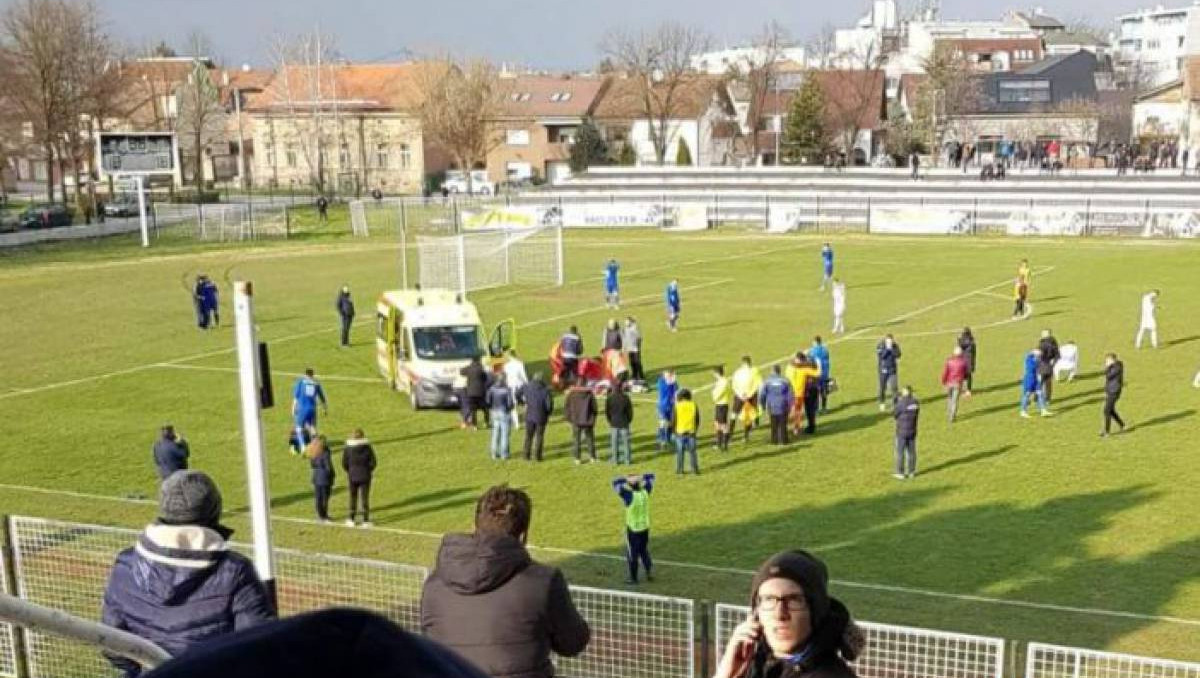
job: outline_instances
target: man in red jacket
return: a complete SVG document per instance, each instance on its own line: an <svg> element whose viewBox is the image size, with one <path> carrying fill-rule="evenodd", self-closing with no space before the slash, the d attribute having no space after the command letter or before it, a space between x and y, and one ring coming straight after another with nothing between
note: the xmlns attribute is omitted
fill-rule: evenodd
<svg viewBox="0 0 1200 678"><path fill-rule="evenodd" d="M949 421L953 423L956 417L959 399L969 372L969 365L961 347L955 346L952 356L947 359L942 372L941 383L947 390L948 414Z"/></svg>

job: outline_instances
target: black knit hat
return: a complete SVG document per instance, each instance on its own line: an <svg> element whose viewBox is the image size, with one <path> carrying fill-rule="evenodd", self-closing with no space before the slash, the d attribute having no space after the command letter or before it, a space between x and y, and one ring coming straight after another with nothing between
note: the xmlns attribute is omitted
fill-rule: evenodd
<svg viewBox="0 0 1200 678"><path fill-rule="evenodd" d="M828 592L828 574L825 563L803 550L797 550L778 553L763 563L754 576L751 595L751 606L757 609L759 588L766 581L773 578L781 578L790 580L801 586L809 607L811 623L814 628L819 626L829 611L830 603Z"/></svg>

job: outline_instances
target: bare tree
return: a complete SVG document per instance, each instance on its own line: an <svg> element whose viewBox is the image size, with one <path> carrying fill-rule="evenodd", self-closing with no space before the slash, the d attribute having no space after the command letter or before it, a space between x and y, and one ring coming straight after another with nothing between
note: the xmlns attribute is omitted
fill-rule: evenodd
<svg viewBox="0 0 1200 678"><path fill-rule="evenodd" d="M748 116L752 136L753 152L756 158L760 152L760 121L769 95L772 90L779 92L778 73L779 62L790 41L790 37L786 29L773 20L766 24L752 42L752 49L747 61L745 70L737 69L729 75L745 84L750 100ZM777 129L776 134L782 134L782 129ZM776 157L776 165L780 160Z"/></svg>
<svg viewBox="0 0 1200 678"><path fill-rule="evenodd" d="M647 31L611 31L601 43L601 50L608 59L627 75L634 83L639 114L648 122L649 136L658 164L663 165L670 142L676 135L673 121L686 96L686 87L695 77L690 71L692 55L707 51L711 43L710 37L698 29L669 22Z"/></svg>
<svg viewBox="0 0 1200 678"><path fill-rule="evenodd" d="M309 172L311 185L321 192L325 191L329 148L336 146L340 149L346 142L341 112L338 106L339 96L338 60L335 39L316 30L311 33L275 38L270 49L277 74L272 86L274 101L286 114L288 123L284 143L300 149L300 156ZM360 149L365 158L366 149Z"/></svg>
<svg viewBox="0 0 1200 678"><path fill-rule="evenodd" d="M853 160L857 139L869 121L886 119L885 96L886 79L880 68L882 61L877 52L878 46L872 43L855 49L835 54L832 63L837 67L814 74L821 79L825 96L826 108L825 116L829 127L848 159Z"/></svg>
<svg viewBox="0 0 1200 678"><path fill-rule="evenodd" d="M179 117L178 124L181 133L180 144L181 152L190 156L197 197L204 187L204 167L205 151L210 141L224 130L226 112L220 100L219 86L212 79L208 62L195 58L186 81L178 86L176 93Z"/></svg>
<svg viewBox="0 0 1200 678"><path fill-rule="evenodd" d="M830 23L825 23L819 30L810 37L806 45L808 60L822 68L832 68L836 61L836 28Z"/></svg>
<svg viewBox="0 0 1200 678"><path fill-rule="evenodd" d="M473 189L471 185L471 171L476 165L485 161L487 156L502 140L501 132L491 124L500 114L511 89L499 77L497 69L489 62L478 59L459 64L448 57L426 64L419 75L419 88L421 93L420 112L423 134L445 151L466 175L469 191Z"/></svg>
<svg viewBox="0 0 1200 678"><path fill-rule="evenodd" d="M960 118L968 113L977 112L982 102L982 93L979 80L972 71L971 66L964 55L947 45L940 45L921 63L927 77L918 89L917 103L923 120L926 110L930 121L928 130L931 135L932 151L936 153L940 148L942 140L940 136L951 118Z"/></svg>
<svg viewBox="0 0 1200 678"><path fill-rule="evenodd" d="M5 46L11 62L6 84L24 120L32 125L34 138L40 147L47 166L46 188L48 201L55 201L54 167L63 130L69 123L70 83L68 77L72 45L71 5L64 0L18 0L5 11L2 20Z"/></svg>

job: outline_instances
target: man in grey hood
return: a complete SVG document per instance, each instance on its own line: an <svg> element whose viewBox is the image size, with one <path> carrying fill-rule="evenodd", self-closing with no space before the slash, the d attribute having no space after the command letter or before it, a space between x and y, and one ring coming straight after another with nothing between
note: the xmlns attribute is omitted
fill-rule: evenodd
<svg viewBox="0 0 1200 678"><path fill-rule="evenodd" d="M590 639L590 629L573 602L562 571L533 561L525 547L531 518L531 501L525 492L502 485L490 488L477 503L474 534L448 534L442 542L434 570L424 584L421 606L421 623L424 634L454 650L493 678L551 678L555 675L550 652L569 657L582 653Z"/></svg>

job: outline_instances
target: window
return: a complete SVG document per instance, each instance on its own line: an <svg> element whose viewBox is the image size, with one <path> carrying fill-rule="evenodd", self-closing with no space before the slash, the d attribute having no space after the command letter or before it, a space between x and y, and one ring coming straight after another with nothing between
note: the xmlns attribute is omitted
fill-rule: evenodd
<svg viewBox="0 0 1200 678"><path fill-rule="evenodd" d="M525 162L508 162L506 165L506 179L510 181L517 181L531 178L533 173L531 163Z"/></svg>
<svg viewBox="0 0 1200 678"><path fill-rule="evenodd" d="M1012 80L999 83L998 99L1000 103L1048 103L1051 99L1050 82L1046 80Z"/></svg>
<svg viewBox="0 0 1200 678"><path fill-rule="evenodd" d="M339 167L345 168L350 166L350 154L348 145L345 143L341 143L339 150Z"/></svg>
<svg viewBox="0 0 1200 678"><path fill-rule="evenodd" d="M550 95L550 102L565 102L570 100L572 95L570 92L556 92Z"/></svg>
<svg viewBox="0 0 1200 678"><path fill-rule="evenodd" d="M1146 42L1146 49L1159 49L1160 45L1160 41L1157 39L1151 39Z"/></svg>
<svg viewBox="0 0 1200 678"><path fill-rule="evenodd" d="M389 156L387 146L386 144L381 143L376 146L375 154L376 166L378 168L385 169L389 167Z"/></svg>
<svg viewBox="0 0 1200 678"><path fill-rule="evenodd" d="M265 146L265 158L268 166L273 167L276 165L276 161L275 150L273 144L268 142Z"/></svg>
<svg viewBox="0 0 1200 678"><path fill-rule="evenodd" d="M400 158L400 167L403 169L408 169L411 167L412 161L411 147L406 143L402 143L399 148Z"/></svg>
<svg viewBox="0 0 1200 678"><path fill-rule="evenodd" d="M290 143L285 147L285 160L287 168L295 168L297 165L297 159L295 145Z"/></svg>
<svg viewBox="0 0 1200 678"><path fill-rule="evenodd" d="M531 93L525 92L515 92L510 95L511 101L516 102L527 102L531 100Z"/></svg>
<svg viewBox="0 0 1200 678"><path fill-rule="evenodd" d="M328 149L322 145L318 150L319 162L320 167L325 168L329 166Z"/></svg>
<svg viewBox="0 0 1200 678"><path fill-rule="evenodd" d="M506 130L506 144L512 146L526 146L530 144L530 134L528 130Z"/></svg>
<svg viewBox="0 0 1200 678"><path fill-rule="evenodd" d="M33 123L29 121L24 121L26 122L22 122L22 137L30 139L34 138L34 127Z"/></svg>

